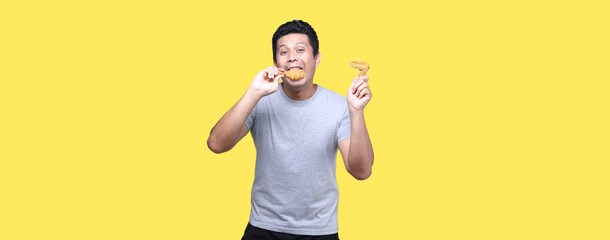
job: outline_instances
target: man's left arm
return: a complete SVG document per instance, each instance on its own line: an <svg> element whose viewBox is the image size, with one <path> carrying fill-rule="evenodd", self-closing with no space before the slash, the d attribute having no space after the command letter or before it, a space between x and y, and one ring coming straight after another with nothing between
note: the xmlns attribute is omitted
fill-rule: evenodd
<svg viewBox="0 0 610 240"><path fill-rule="evenodd" d="M365 180L371 175L374 156L372 146L365 122L364 115L364 109L372 97L368 84L369 77L366 75L357 78L353 81L346 96L347 100L350 117L351 131L351 137L343 140L339 142L338 146L342 154L345 166L348 172L355 178L359 180Z"/></svg>

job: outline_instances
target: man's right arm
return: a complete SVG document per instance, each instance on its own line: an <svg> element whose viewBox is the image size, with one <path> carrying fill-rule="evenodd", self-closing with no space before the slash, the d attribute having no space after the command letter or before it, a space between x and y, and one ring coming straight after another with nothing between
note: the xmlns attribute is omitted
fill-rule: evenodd
<svg viewBox="0 0 610 240"><path fill-rule="evenodd" d="M270 94L278 90L278 84L279 78L284 75L278 75L278 69L274 67L268 67L257 74L245 93L233 107L227 111L211 130L210 135L207 141L208 148L215 153L221 153L231 150L249 131L245 123L249 115L257 103L262 97Z"/></svg>

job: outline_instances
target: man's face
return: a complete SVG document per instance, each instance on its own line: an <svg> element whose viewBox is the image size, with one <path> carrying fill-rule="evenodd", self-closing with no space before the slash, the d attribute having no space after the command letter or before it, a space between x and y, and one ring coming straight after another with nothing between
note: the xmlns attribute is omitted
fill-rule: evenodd
<svg viewBox="0 0 610 240"><path fill-rule="evenodd" d="M313 53L313 49L309 42L307 34L293 33L284 36L278 39L276 53L276 61L275 63L276 67L286 70L296 67L303 69L305 72L305 77L299 81L284 80L284 82L294 87L302 87L313 83L313 78L316 68L320 62L320 55L314 56Z"/></svg>

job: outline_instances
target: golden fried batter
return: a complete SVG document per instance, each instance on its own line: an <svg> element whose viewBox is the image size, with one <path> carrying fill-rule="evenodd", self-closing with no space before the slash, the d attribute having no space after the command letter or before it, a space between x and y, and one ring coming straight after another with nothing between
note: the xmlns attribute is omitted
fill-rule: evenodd
<svg viewBox="0 0 610 240"><path fill-rule="evenodd" d="M305 73L302 69L294 68L288 71L284 71L280 70L280 74L282 74L287 78L293 81L297 81L303 79L305 75Z"/></svg>
<svg viewBox="0 0 610 240"><path fill-rule="evenodd" d="M352 61L351 63L350 61L350 66L359 70L360 70L359 77L362 76L366 75L370 67L366 62L358 61Z"/></svg>

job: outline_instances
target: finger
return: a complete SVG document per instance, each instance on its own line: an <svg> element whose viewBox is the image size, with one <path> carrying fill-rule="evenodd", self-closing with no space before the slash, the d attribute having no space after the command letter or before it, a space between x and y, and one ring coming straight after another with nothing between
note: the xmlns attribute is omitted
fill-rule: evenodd
<svg viewBox="0 0 610 240"><path fill-rule="evenodd" d="M363 98L368 96L370 99L372 95L371 96L371 92L369 88L364 88L360 93L358 98L362 99Z"/></svg>
<svg viewBox="0 0 610 240"><path fill-rule="evenodd" d="M360 97L362 93L365 88L368 88L368 84L363 82L363 84L358 87L357 92L357 96L359 96Z"/></svg>
<svg viewBox="0 0 610 240"><path fill-rule="evenodd" d="M358 77L356 77L352 82L351 86L350 87L350 91L351 93L355 93L355 91L357 88L356 83L357 85L358 79Z"/></svg>
<svg viewBox="0 0 610 240"><path fill-rule="evenodd" d="M365 82L358 79L356 80L359 80L355 82L352 87L352 93L354 93L358 92L358 90L362 84L366 83Z"/></svg>
<svg viewBox="0 0 610 240"><path fill-rule="evenodd" d="M369 76L367 75L363 75L365 76L362 76L359 78L365 82L368 82L369 78Z"/></svg>
<svg viewBox="0 0 610 240"><path fill-rule="evenodd" d="M367 75L363 75L365 76L358 76L355 80L356 82L360 80L366 82L368 82L369 78L369 76Z"/></svg>
<svg viewBox="0 0 610 240"><path fill-rule="evenodd" d="M268 79L273 79L275 75L275 70L272 68L275 68L271 66L269 67L268 68Z"/></svg>
<svg viewBox="0 0 610 240"><path fill-rule="evenodd" d="M275 67L271 67L273 68L273 72L274 76L278 75L279 73L279 69L278 68L274 66Z"/></svg>
<svg viewBox="0 0 610 240"><path fill-rule="evenodd" d="M276 83L278 83L281 78L285 76L282 74L279 75L275 76L275 78L273 78L273 82Z"/></svg>
<svg viewBox="0 0 610 240"><path fill-rule="evenodd" d="M276 68L274 66L270 66L269 68L268 66L269 72L269 80L273 80L276 75L277 75Z"/></svg>
<svg viewBox="0 0 610 240"><path fill-rule="evenodd" d="M363 90L360 95L360 99L362 99L368 97L370 99L372 95L371 96L371 92L370 89L366 88L364 89Z"/></svg>
<svg viewBox="0 0 610 240"><path fill-rule="evenodd" d="M262 70L257 74L257 77L262 80L266 80L268 77L267 69L266 68Z"/></svg>
<svg viewBox="0 0 610 240"><path fill-rule="evenodd" d="M368 75L364 75L366 76L362 76L355 79L355 82L357 82L356 86L353 89L353 93L356 93L357 91L357 89L360 85L359 84L366 83L367 83L369 79ZM362 81L359 83L358 82L358 81Z"/></svg>

